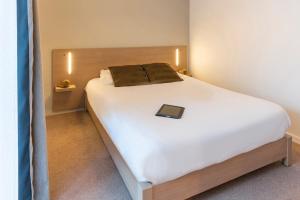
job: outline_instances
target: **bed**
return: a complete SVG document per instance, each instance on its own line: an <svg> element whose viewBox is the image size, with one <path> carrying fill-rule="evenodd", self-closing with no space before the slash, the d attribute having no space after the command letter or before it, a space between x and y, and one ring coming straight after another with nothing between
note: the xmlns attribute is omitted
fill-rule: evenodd
<svg viewBox="0 0 300 200"><path fill-rule="evenodd" d="M134 200L179 200L188 198L212 188L274 162L281 161L288 167L291 163L291 150L292 140L285 133L290 124L289 116L281 107L271 102L226 90L187 76L180 75L185 81L170 83L125 87L118 88L104 82L98 77L89 75L89 81L85 81L85 106L96 126L126 185L131 195ZM182 119L178 120L156 117L155 113L163 103L182 106L186 108ZM160 61L173 60L170 53L175 49L171 47L172 51L168 48L162 50L167 53L159 54L151 49L145 53L147 62L151 60ZM62 55L69 50L58 50L59 59L54 56L54 60L61 60ZM93 66L97 70L105 68L104 66L99 67ZM67 98L69 94L64 94L60 98ZM84 88L80 88L76 96ZM116 56L120 56L118 49ZM63 103L57 106L62 107Z"/></svg>
<svg viewBox="0 0 300 200"><path fill-rule="evenodd" d="M107 135L137 182L150 184L155 187L187 175L194 172L223 162L229 159L271 143L279 141L285 138L285 133L290 124L289 118L285 111L279 106L267 101L225 90L187 76L181 75L184 81L180 82L118 88L111 85L104 84L99 77L88 82L86 89L87 99L89 110L102 125L101 131L105 131ZM182 119L178 120L156 117L155 113L163 103L184 106L186 110ZM170 196L163 194L152 199L182 199L191 195L182 196L173 194ZM256 162L256 158L243 164L247 165L251 162ZM285 152L278 160L285 158Z"/></svg>

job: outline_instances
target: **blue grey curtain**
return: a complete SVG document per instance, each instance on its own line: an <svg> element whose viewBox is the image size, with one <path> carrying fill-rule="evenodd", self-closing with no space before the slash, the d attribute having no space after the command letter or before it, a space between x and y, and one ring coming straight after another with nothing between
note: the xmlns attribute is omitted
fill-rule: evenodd
<svg viewBox="0 0 300 200"><path fill-rule="evenodd" d="M18 192L19 200L29 200L33 199L40 200L49 200L49 195L48 172L46 133L45 118L44 103L42 85L42 77L40 55L39 35L38 31L37 10L36 1L32 0L17 0L17 15L18 37L17 41L18 49L18 131L18 155L19 183Z"/></svg>
<svg viewBox="0 0 300 200"><path fill-rule="evenodd" d="M32 195L31 185L30 166L30 105L30 92L29 67L29 39L28 16L28 9L27 0L17 0L17 32L18 30L17 36L18 56L17 60L18 64L17 68L18 76L18 84L17 82L18 90L18 151L18 155L19 165L18 169L19 177L19 199L26 200L31 199Z"/></svg>

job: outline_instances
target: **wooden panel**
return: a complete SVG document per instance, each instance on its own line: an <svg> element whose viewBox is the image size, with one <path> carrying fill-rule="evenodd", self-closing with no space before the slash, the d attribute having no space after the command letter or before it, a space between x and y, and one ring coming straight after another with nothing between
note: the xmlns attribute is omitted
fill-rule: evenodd
<svg viewBox="0 0 300 200"><path fill-rule="evenodd" d="M111 140L95 114L88 101L86 101L88 110L94 122L117 167L131 195L134 200L179 200L186 199L193 196L246 174L274 162L283 160L286 166L291 166L292 151L291 153L292 145L292 140L290 136L286 136L274 142L265 145L246 153L237 156L225 161L191 173L171 181L157 185L152 185L149 183L144 183L138 182L124 160Z"/></svg>
<svg viewBox="0 0 300 200"><path fill-rule="evenodd" d="M176 53L175 55L176 48L179 48L180 54L180 64L178 68L187 68L187 50L186 46L171 46L167 47L148 47L126 48L113 48L91 49L63 49L53 50L52 55L52 77L53 99L53 112L58 111L78 109L83 108L84 104L84 88L89 80L93 78L99 77L100 70L111 66L139 64L158 62L163 62L168 63L175 69L177 69L176 64ZM69 79L72 83L76 85L76 89L71 92L59 93L55 92L55 86L59 81ZM67 67L67 56L68 52L72 53L73 68L71 76L68 74Z"/></svg>
<svg viewBox="0 0 300 200"><path fill-rule="evenodd" d="M286 154L292 152L287 152L287 148L289 137L285 137L281 139L258 148L252 151L245 153L223 162L203 169L187 175L175 180L164 183L159 185L153 186L153 195L155 200L180 200L188 198L234 179L255 170L272 163L283 159L289 156ZM165 192L167 191L173 191L171 192Z"/></svg>

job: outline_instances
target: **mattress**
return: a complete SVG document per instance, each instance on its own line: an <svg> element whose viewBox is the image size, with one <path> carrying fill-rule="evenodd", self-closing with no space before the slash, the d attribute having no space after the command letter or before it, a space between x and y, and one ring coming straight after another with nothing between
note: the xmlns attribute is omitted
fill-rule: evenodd
<svg viewBox="0 0 300 200"><path fill-rule="evenodd" d="M98 78L89 81L86 87L87 97L92 108L137 180L141 182L150 182L155 185L177 178L192 172L226 160L264 145L282 138L290 125L290 121L286 112L278 105L271 102L220 88L187 76L182 76L184 81L180 82L126 87L114 87L113 85L104 83ZM173 119L154 116L163 103L185 107L185 111L181 119Z"/></svg>

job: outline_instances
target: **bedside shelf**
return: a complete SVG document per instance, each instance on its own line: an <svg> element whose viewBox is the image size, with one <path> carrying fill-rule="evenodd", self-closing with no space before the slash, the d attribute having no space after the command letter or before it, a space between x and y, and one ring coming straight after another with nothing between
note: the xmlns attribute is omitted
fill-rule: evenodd
<svg viewBox="0 0 300 200"><path fill-rule="evenodd" d="M69 85L69 87L65 88L57 87L56 85L55 90L55 92L59 93L64 92L71 92L75 90L76 89L76 85Z"/></svg>
<svg viewBox="0 0 300 200"><path fill-rule="evenodd" d="M181 68L177 70L178 73L188 76L192 77L192 74L185 68Z"/></svg>

